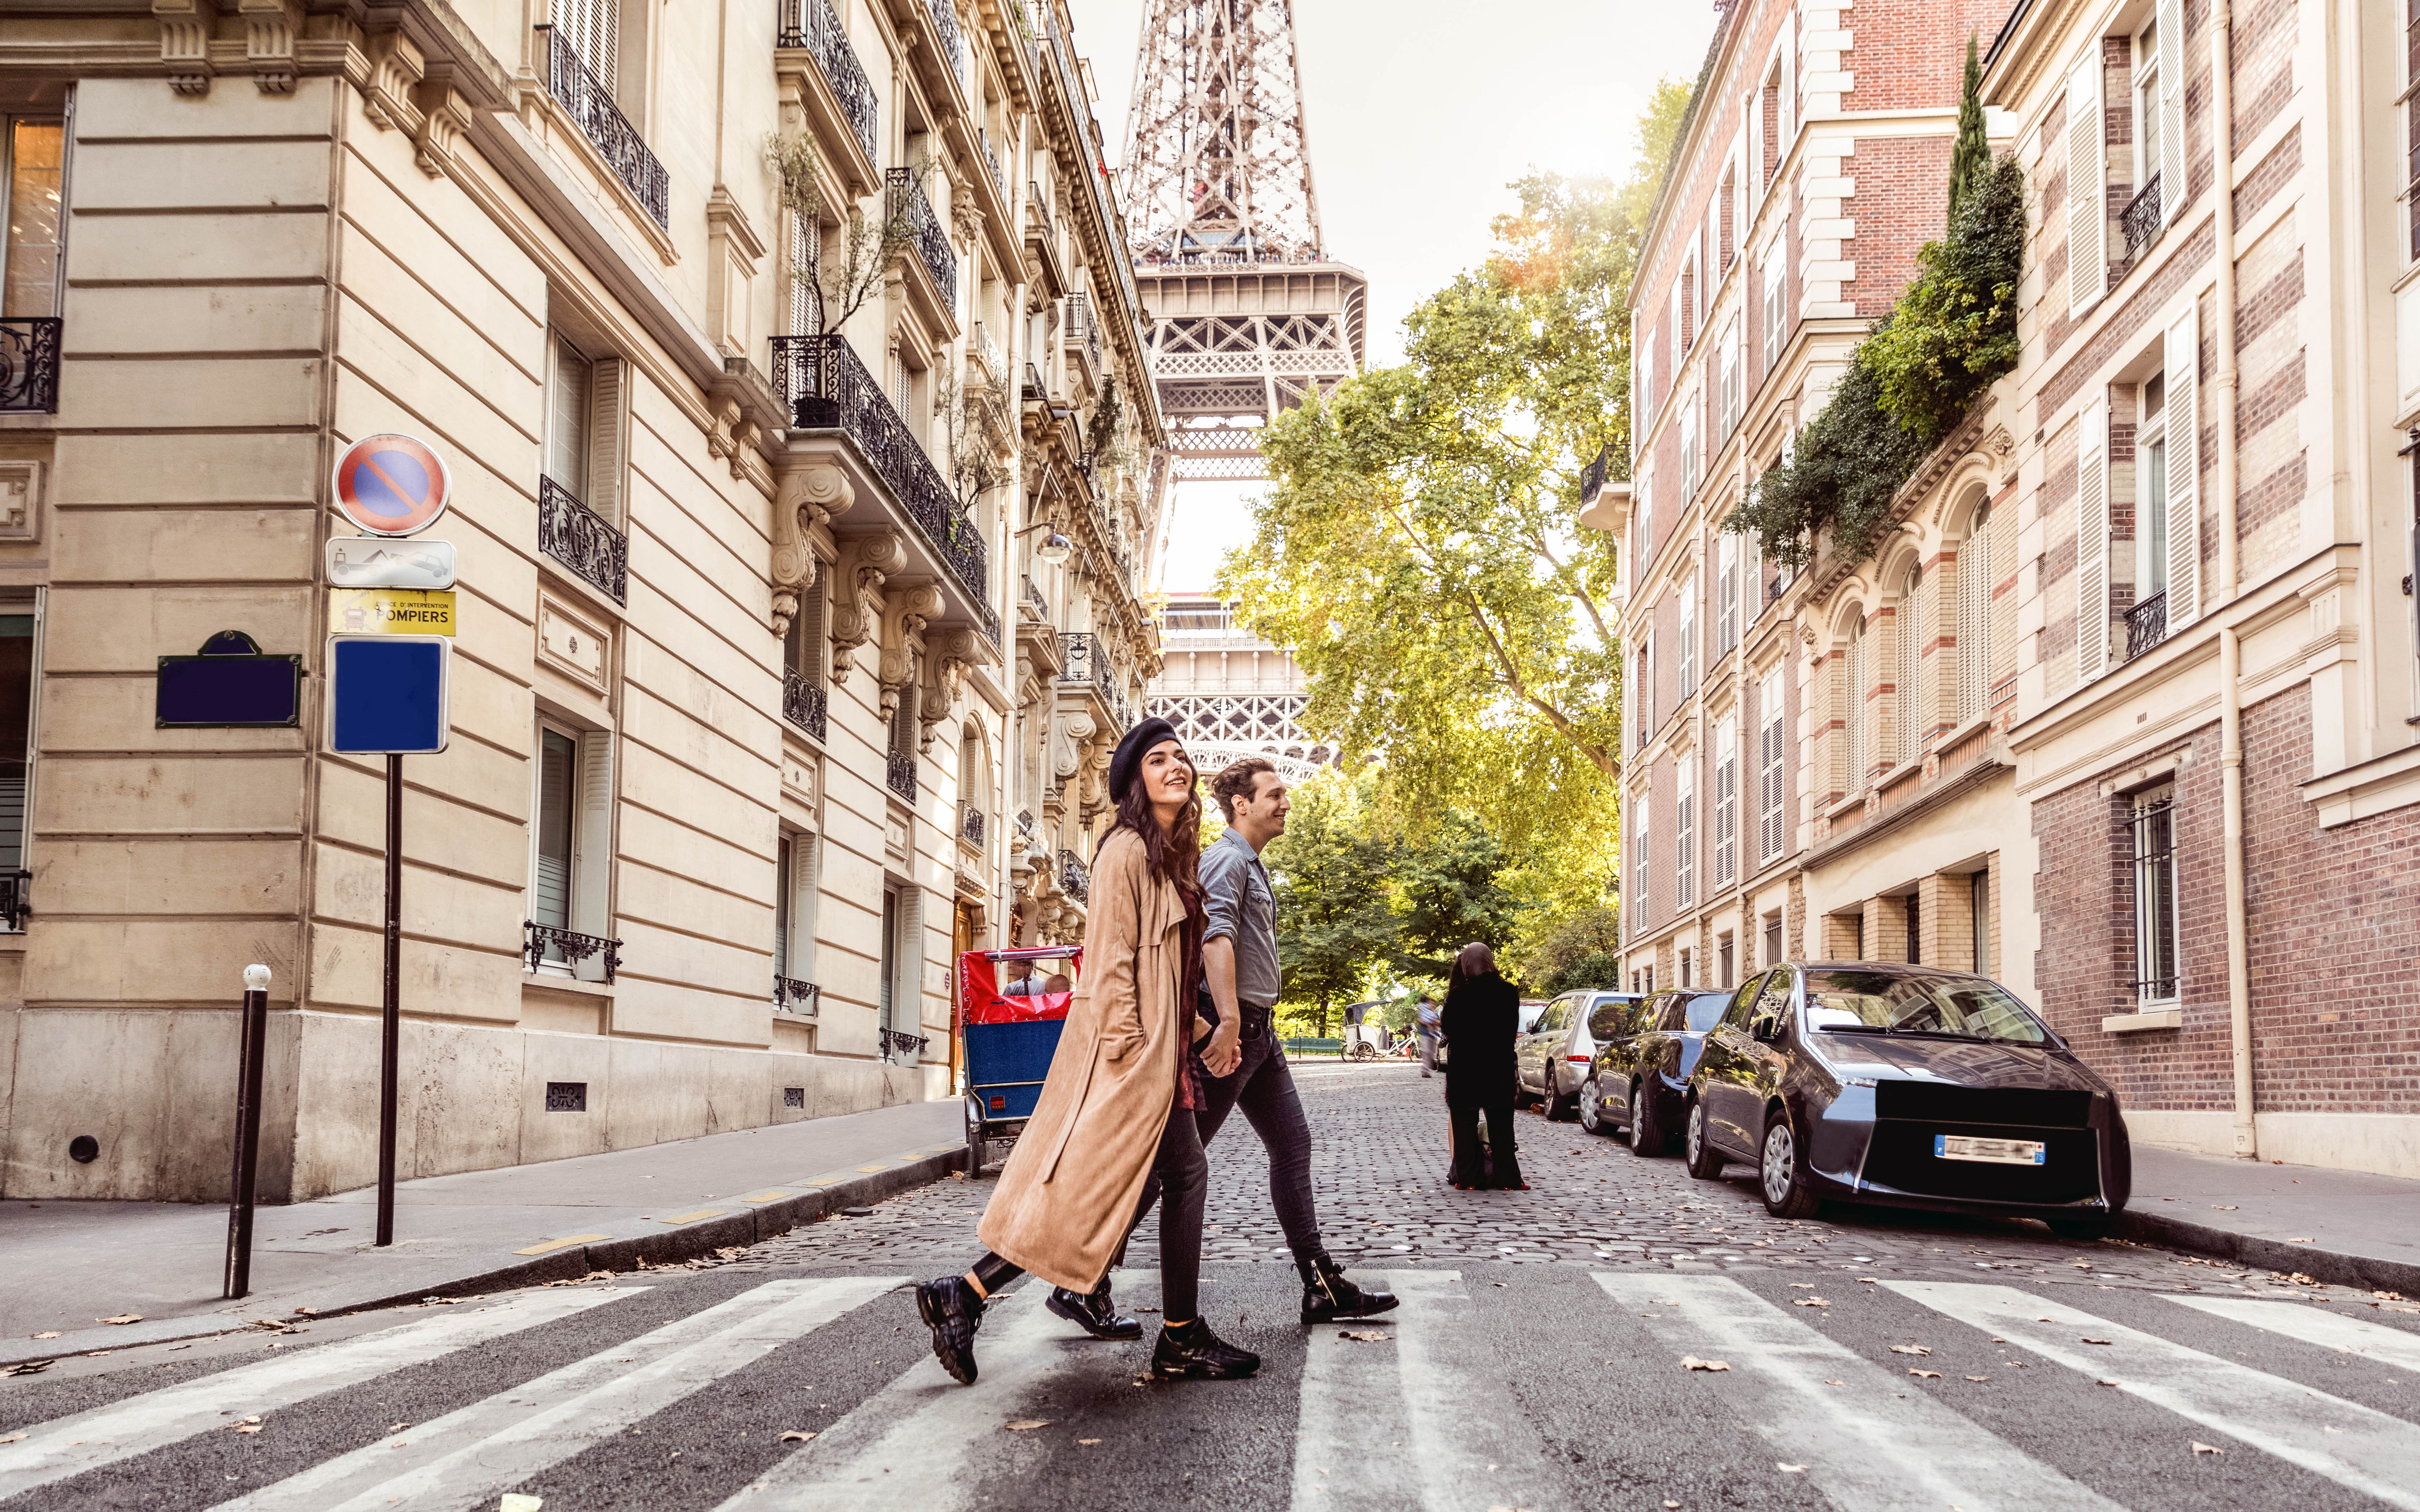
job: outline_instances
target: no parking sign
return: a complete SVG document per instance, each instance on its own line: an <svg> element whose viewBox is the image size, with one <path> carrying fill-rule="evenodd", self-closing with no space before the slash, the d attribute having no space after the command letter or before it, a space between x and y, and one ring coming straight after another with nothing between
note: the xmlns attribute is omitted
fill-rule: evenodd
<svg viewBox="0 0 2420 1512"><path fill-rule="evenodd" d="M333 496L338 508L358 529L375 535L408 536L428 528L446 511L450 497L450 475L441 455L414 437L383 432L355 440L339 457L334 470Z"/></svg>

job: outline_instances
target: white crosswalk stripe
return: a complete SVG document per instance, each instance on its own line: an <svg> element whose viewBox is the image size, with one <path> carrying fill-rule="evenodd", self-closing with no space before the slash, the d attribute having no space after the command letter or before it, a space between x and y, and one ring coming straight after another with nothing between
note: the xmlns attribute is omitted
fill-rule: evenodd
<svg viewBox="0 0 2420 1512"><path fill-rule="evenodd" d="M1906 1381L1767 1302L1728 1276L1593 1273L1600 1286L1630 1313L1651 1313L1640 1321L1669 1353L1676 1375L1683 1354L1724 1362L1720 1391L1741 1422L1766 1439L1778 1461L1805 1465L1809 1478L1839 1505L1876 1512L2007 1509L2117 1512L2114 1504L1921 1393L1905 1392Z"/></svg>
<svg viewBox="0 0 2420 1512"><path fill-rule="evenodd" d="M34 1427L23 1442L0 1446L0 1499L230 1425L247 1415L266 1413L489 1340L563 1319L597 1305L629 1297L644 1287L606 1290L579 1288L531 1291L476 1307L470 1304L410 1323L212 1375Z"/></svg>
<svg viewBox="0 0 2420 1512"><path fill-rule="evenodd" d="M2355 1403L2006 1286L1886 1280L1887 1288L1937 1311L2180 1415L2187 1419L2397 1507L2420 1509L2420 1427Z"/></svg>
<svg viewBox="0 0 2420 1512"><path fill-rule="evenodd" d="M1478 1329L1458 1271L1379 1273L1373 1285L1396 1292L1403 1301L1397 1311L1352 1327L1351 1333L1385 1333L1386 1340L1348 1339L1341 1329L1317 1329L1307 1338L1291 1504L1295 1512L1393 1512L1417 1506L1426 1512L1474 1512L1493 1506L1547 1507L1564 1502L1563 1479L1547 1466L1528 1426L1507 1414L1472 1411L1470 1386L1447 1365L1459 1342Z"/></svg>
<svg viewBox="0 0 2420 1512"><path fill-rule="evenodd" d="M509 1488L670 1406L904 1283L892 1276L780 1280L767 1284L437 1419L410 1428L223 1505L234 1512L428 1512L487 1504Z"/></svg>
<svg viewBox="0 0 2420 1512"><path fill-rule="evenodd" d="M2420 1335L2326 1310L2325 1304L2245 1298L2166 1294L2164 1300L2302 1341L2359 1355L2420 1373Z"/></svg>

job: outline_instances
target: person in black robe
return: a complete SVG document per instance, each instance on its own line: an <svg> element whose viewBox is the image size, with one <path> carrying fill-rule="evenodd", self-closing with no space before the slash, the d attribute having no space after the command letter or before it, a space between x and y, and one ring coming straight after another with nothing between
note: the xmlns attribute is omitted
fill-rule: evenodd
<svg viewBox="0 0 2420 1512"><path fill-rule="evenodd" d="M1518 990L1498 973L1491 947L1476 942L1465 946L1455 959L1440 1016L1442 1033L1448 1048L1446 1091L1453 1135L1452 1182L1459 1190L1489 1187L1528 1190L1517 1163L1514 1130L1515 1041L1521 1022ZM1479 1119L1484 1114L1489 1148L1480 1146Z"/></svg>

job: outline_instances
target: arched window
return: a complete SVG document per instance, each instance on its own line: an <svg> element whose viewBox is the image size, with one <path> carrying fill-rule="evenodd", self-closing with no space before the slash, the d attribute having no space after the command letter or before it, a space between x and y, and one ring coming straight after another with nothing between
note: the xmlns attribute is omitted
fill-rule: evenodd
<svg viewBox="0 0 2420 1512"><path fill-rule="evenodd" d="M1844 668L1843 688L1844 713L1844 734L1843 792L1855 793L1864 789L1866 765L1866 691L1868 680L1866 624L1861 614L1850 628Z"/></svg>
<svg viewBox="0 0 2420 1512"><path fill-rule="evenodd" d="M1916 762L1922 747L1923 703L1921 693L1922 626L1924 595L1921 565L1909 568L1895 612L1896 654L1893 673L1896 694L1895 765L1904 767Z"/></svg>
<svg viewBox="0 0 2420 1512"><path fill-rule="evenodd" d="M1990 638L1993 581L1993 539L1989 503L1978 505L1957 563L1959 596L1958 647L1958 723L1962 726L1982 716L1987 710L1991 660Z"/></svg>

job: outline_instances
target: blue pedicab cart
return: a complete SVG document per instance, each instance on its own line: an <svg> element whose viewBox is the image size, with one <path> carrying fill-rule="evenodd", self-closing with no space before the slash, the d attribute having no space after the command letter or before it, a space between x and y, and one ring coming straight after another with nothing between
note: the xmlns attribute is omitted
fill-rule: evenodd
<svg viewBox="0 0 2420 1512"><path fill-rule="evenodd" d="M965 1048L967 1176L979 1175L995 1143L1014 1143L1033 1113L1072 1001L1074 980L1082 968L1080 948L1058 947L1022 949L967 951L959 958L957 1011Z"/></svg>

